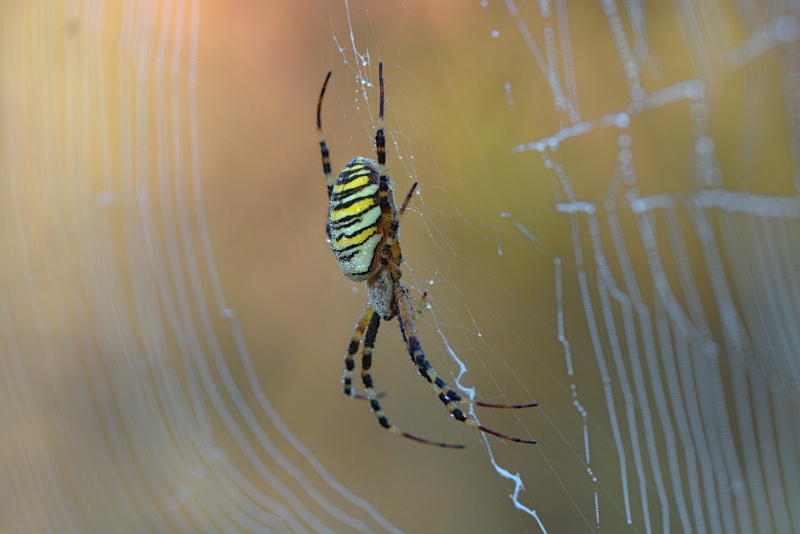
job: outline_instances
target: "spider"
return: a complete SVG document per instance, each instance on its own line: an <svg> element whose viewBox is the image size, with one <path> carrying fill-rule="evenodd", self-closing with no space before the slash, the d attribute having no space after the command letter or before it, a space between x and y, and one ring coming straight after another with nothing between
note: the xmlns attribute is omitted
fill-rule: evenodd
<svg viewBox="0 0 800 534"><path fill-rule="evenodd" d="M368 400L381 426L391 432L422 443L449 448L461 448L465 446L432 441L411 434L390 423L380 405L370 372L375 342L381 319L388 321L396 317L409 355L419 374L426 379L451 416L476 429L509 441L533 444L537 441L510 436L483 426L469 419L456 403L493 408L515 409L537 406L537 403L515 405L486 403L463 398L440 377L426 358L417 335L414 320L425 306L427 292L423 293L421 302L415 307L410 291L400 282L402 274L400 265L403 261L399 240L399 222L419 183L414 183L398 211L394 202L393 183L387 173L384 126L384 82L381 63L379 64L380 102L377 130L375 138L377 161L359 156L346 164L335 181L331 172L330 156L321 125L321 105L331 73L327 74L319 97L317 109L317 128L330 205L326 231L333 251L345 276L355 282L366 281L368 303L356 326L344 358L343 391L346 395ZM352 384L355 363L354 357L363 341L361 377L367 395L354 394Z"/></svg>

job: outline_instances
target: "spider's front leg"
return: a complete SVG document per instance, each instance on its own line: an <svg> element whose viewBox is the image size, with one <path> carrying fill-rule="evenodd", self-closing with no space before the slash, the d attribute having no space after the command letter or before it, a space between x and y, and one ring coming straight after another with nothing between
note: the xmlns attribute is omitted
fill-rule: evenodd
<svg viewBox="0 0 800 534"><path fill-rule="evenodd" d="M317 112L317 127L318 137L321 153L321 159L326 182L329 201L332 195L334 180L331 169L331 163L329 150L326 144L326 139L322 131L321 112L322 103L326 88L332 73L333 72L329 71L323 84L318 101ZM329 241L331 238L330 223L326 222L326 233Z"/></svg>
<svg viewBox="0 0 800 534"><path fill-rule="evenodd" d="M334 179L332 174L329 150L326 144L326 140L322 130L321 113L322 102L328 82L333 72L329 71L326 77L319 96L317 110L317 124L318 138L321 151L321 156L322 164L327 186L329 198L331 197L332 190L334 183Z"/></svg>

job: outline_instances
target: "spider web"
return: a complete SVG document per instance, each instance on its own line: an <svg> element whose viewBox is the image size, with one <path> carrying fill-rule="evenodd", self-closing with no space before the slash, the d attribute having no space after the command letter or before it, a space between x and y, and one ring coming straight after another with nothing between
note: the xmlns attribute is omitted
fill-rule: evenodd
<svg viewBox="0 0 800 534"><path fill-rule="evenodd" d="M796 4L772 1L641 3L485 0L463 3L340 1L271 3L128 0L120 3L0 4L0 123L1 278L0 469L3 483L2 532L472 531L477 532L788 532L800 529L800 336L800 200L800 26ZM378 60L385 62L388 165L399 192L421 183L402 222L403 280L417 295L428 290L429 306L418 320L419 338L435 369L466 396L491 402L540 402L540 407L521 411L470 410L470 415L492 429L540 441L536 446L518 445L475 433L447 416L408 361L395 323L383 323L372 372L390 421L424 438L468 444L465 451L441 451L383 433L364 403L340 394L341 356L367 293L342 277L324 239L325 191L311 119L324 73L333 70L322 118L335 167L374 151Z"/></svg>

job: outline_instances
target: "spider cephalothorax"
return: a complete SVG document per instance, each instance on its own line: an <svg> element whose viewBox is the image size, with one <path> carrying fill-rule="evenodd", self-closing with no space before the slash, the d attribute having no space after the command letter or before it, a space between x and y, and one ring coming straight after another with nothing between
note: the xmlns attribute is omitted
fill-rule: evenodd
<svg viewBox="0 0 800 534"><path fill-rule="evenodd" d="M428 362L416 335L415 312L423 308L427 295L423 294L421 305L416 308L407 288L400 283L402 257L399 240L399 222L417 186L413 184L399 210L394 203L392 182L386 170L385 136L383 127L384 105L384 85L381 62L379 65L380 102L376 143L377 162L358 156L345 166L335 181L331 172L329 151L321 127L321 104L331 72L327 75L320 94L317 111L317 127L330 204L326 230L334 253L345 276L352 281L367 281L368 304L357 324L345 357L345 370L343 374L343 390L346 395L367 398L382 427L405 437L425 443L444 447L459 448L464 446L431 441L405 432L389 422L379 403L369 371L380 319L390 320L396 317L409 354L420 375L426 379L451 416L477 429L507 440L524 443L537 442L510 436L485 427L469 419L454 403L464 403L493 408L524 408L538 405L534 403L519 405L493 404L465 399L449 387ZM352 380L355 363L353 358L363 341L361 377L366 391L366 397L353 394Z"/></svg>

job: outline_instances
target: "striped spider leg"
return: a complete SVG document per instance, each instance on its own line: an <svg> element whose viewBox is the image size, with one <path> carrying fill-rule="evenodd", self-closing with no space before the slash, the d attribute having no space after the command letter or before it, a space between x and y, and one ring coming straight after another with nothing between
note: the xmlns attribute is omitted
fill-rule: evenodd
<svg viewBox="0 0 800 534"><path fill-rule="evenodd" d="M356 354L364 337L364 332L367 328L374 313L374 307L368 304L357 324L353 334L345 356L345 369L342 376L343 392L348 396L359 399L368 399L366 395L354 392L352 386L352 380L355 363L353 356ZM377 393L377 399L386 396L385 392ZM371 354L374 343L369 350ZM371 337L374 341L374 332ZM365 353L367 350L365 340Z"/></svg>
<svg viewBox="0 0 800 534"><path fill-rule="evenodd" d="M362 356L362 363L361 374L363 383L373 412L376 416L380 425L384 428L391 432L422 443L447 448L464 448L464 445L456 444L451 444L433 441L413 435L405 431L390 423L385 413L382 409L379 403L378 398L375 392L370 371L374 346L381 318L377 312L373 311L364 339L364 346Z"/></svg>

